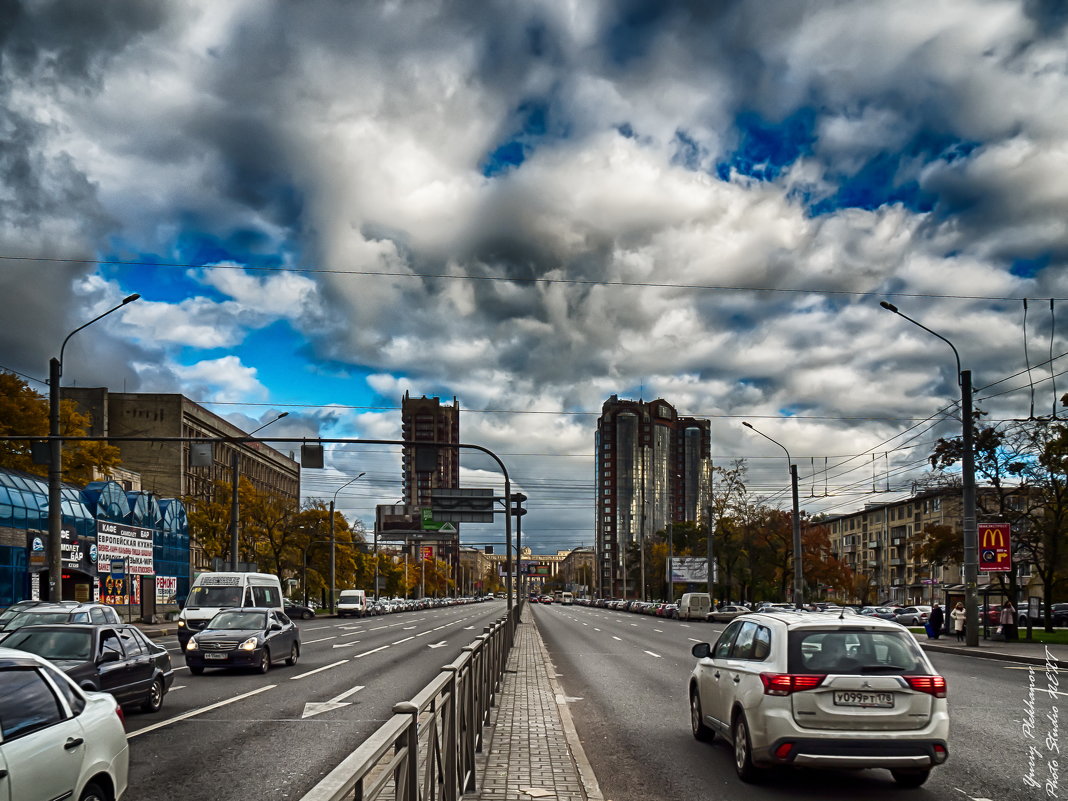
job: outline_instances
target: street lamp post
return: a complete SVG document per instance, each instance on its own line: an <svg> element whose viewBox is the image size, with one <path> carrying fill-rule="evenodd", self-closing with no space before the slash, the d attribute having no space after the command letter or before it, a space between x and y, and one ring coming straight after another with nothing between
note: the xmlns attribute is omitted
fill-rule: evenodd
<svg viewBox="0 0 1068 801"><path fill-rule="evenodd" d="M230 528L231 542L231 569L236 573L239 569L239 452L235 441L231 461L231 479L232 483ZM249 437L281 419L288 416L289 412L282 412L275 418L261 425L248 434Z"/></svg>
<svg viewBox="0 0 1068 801"><path fill-rule="evenodd" d="M793 591L795 608L800 609L803 605L803 571L799 509L798 484L797 467L793 462L788 450L785 446L757 429L744 420L741 424L759 434L783 449L787 456L791 478L792 498L792 536L793 558Z"/></svg>
<svg viewBox="0 0 1068 801"><path fill-rule="evenodd" d="M60 436L60 381L62 373L63 355L67 343L73 335L108 315L139 299L140 295L135 293L124 298L122 302L70 332L62 342L59 358L51 358L49 365L49 470L48 495L49 565L49 600L55 602L62 601L62 549L61 545L62 527L62 440Z"/></svg>
<svg viewBox="0 0 1068 801"><path fill-rule="evenodd" d="M336 585L336 550L335 527L335 506L338 493L343 489L367 474L362 471L359 475L342 485L334 492L329 509L329 518L330 566L329 574L330 592L328 602L328 609L330 613L334 612ZM375 530L375 583L377 589L377 524ZM377 590L375 597L377 601Z"/></svg>
<svg viewBox="0 0 1068 801"><path fill-rule="evenodd" d="M978 598L978 547L974 450L974 439L971 370L961 370L960 356L955 346L948 339L904 314L896 306L881 300L880 306L910 322L949 345L955 356L959 383L961 390L962 454L963 562L965 590L965 634L967 646L975 647L979 645L978 635L979 623Z"/></svg>

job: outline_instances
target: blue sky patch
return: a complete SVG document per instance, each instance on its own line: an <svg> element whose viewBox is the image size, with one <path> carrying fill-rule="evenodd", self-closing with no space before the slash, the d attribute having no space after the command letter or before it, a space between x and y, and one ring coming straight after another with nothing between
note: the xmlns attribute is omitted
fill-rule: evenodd
<svg viewBox="0 0 1068 801"><path fill-rule="evenodd" d="M1043 270L1049 266L1051 259L1050 254L1047 253L1040 256L1032 258L1024 258L1016 259L1012 264L1010 268L1011 274L1017 277L1024 278L1034 278Z"/></svg>
<svg viewBox="0 0 1068 801"><path fill-rule="evenodd" d="M811 153L815 135L816 111L810 108L804 108L795 112L779 123L770 123L754 112L742 112L736 119L738 146L729 158L716 165L716 176L728 181L732 172L761 180L772 181L778 178L784 170L800 158Z"/></svg>
<svg viewBox="0 0 1068 801"><path fill-rule="evenodd" d="M482 174L486 177L493 177L520 166L529 156L541 139L546 135L549 110L547 103L541 100L528 100L520 104L516 109L514 115L519 121L518 129L489 153L482 167Z"/></svg>

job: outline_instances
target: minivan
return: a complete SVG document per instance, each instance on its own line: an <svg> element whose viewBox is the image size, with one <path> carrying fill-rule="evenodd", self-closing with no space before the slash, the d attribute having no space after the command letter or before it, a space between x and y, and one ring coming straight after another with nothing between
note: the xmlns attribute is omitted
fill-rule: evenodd
<svg viewBox="0 0 1068 801"><path fill-rule="evenodd" d="M351 589L341 591L338 598L336 606L337 617L344 617L350 615L356 617L364 617L367 613L367 605L366 592L362 590Z"/></svg>
<svg viewBox="0 0 1068 801"><path fill-rule="evenodd" d="M203 629L221 609L239 607L269 608L284 614L284 603L279 578L269 574L242 572L210 572L197 575L178 620L178 638L183 651L192 635Z"/></svg>
<svg viewBox="0 0 1068 801"><path fill-rule="evenodd" d="M705 621L711 609L711 597L709 593L684 593L678 605L677 616L678 620L698 620Z"/></svg>

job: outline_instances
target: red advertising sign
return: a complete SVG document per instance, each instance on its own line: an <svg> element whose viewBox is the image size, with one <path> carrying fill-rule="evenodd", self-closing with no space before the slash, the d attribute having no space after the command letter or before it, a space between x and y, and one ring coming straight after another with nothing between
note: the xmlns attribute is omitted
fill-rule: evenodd
<svg viewBox="0 0 1068 801"><path fill-rule="evenodd" d="M1009 524L978 524L979 556L978 570L990 572L1007 572L1011 570L1012 561L1011 556L1011 528Z"/></svg>
<svg viewBox="0 0 1068 801"><path fill-rule="evenodd" d="M421 546L420 550L421 552L421 559L425 561L432 560L434 558L432 546Z"/></svg>

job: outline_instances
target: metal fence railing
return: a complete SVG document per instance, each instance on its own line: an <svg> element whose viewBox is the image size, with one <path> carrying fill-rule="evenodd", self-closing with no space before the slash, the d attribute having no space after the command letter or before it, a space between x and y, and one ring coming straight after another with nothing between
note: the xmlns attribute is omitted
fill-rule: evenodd
<svg viewBox="0 0 1068 801"><path fill-rule="evenodd" d="M377 801L455 801L476 790L476 754L482 751L484 730L497 697L520 614L521 602L489 626L411 700L393 705L393 715L300 800L305 801Z"/></svg>

